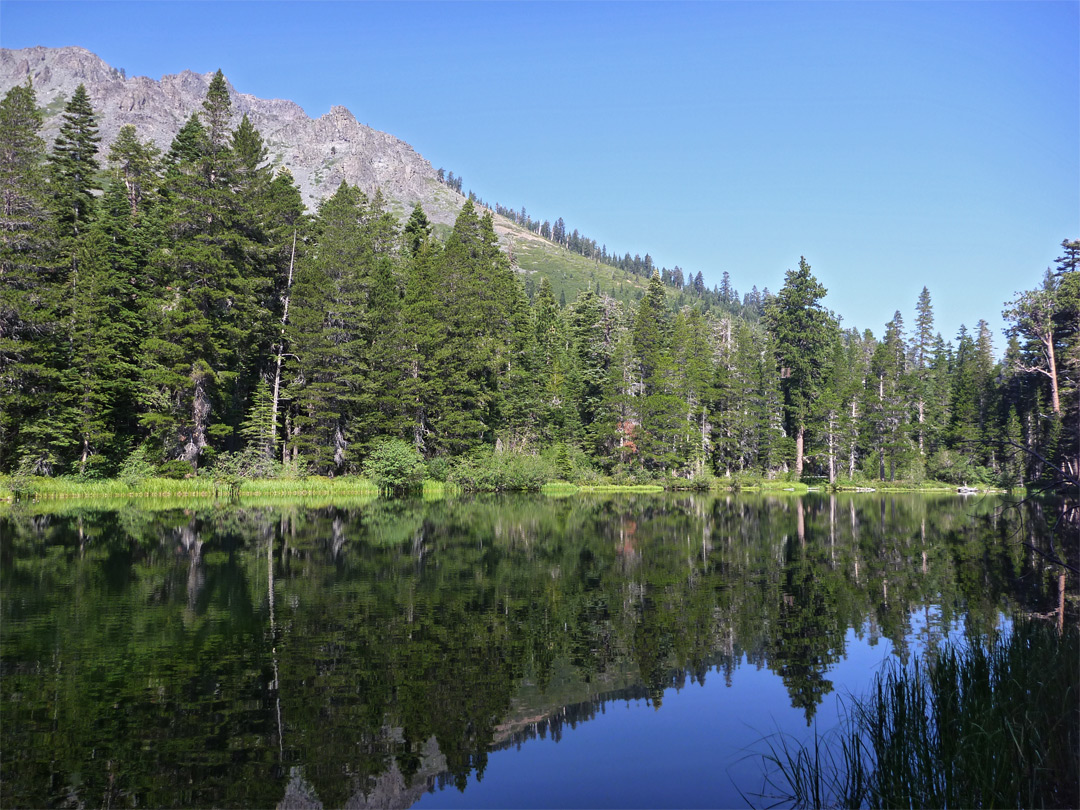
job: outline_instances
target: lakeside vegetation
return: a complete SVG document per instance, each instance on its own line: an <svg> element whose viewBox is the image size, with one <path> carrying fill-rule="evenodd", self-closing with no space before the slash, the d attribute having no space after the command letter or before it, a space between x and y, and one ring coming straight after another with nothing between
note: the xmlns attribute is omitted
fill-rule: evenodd
<svg viewBox="0 0 1080 810"><path fill-rule="evenodd" d="M14 87L0 102L0 167L6 196L0 226L0 473L42 495L113 478L166 492L305 492L306 480L363 478L380 491L417 490L425 478L467 491L536 490L555 480L582 486L759 487L799 490L819 484L877 488L956 486L1077 490L1077 400L1080 358L1080 241L1063 241L1061 256L1039 286L1005 303L1008 344L1000 361L985 320L948 340L937 330L928 288L918 296L911 330L898 309L881 336L847 327L821 303L827 293L803 258L778 292L738 296L727 277L715 292L636 257L610 257L634 282L617 294L604 250L554 231L542 252L532 243L500 246L492 212L466 199L454 227L438 231L417 206L402 224L391 201L343 184L310 215L289 172L272 170L262 137L246 117L236 121L221 72L165 153L124 128L101 163L93 106L82 86L64 105L60 134L49 150L38 135L43 117L31 86ZM535 273L548 249L567 250L558 291Z"/></svg>
<svg viewBox="0 0 1080 810"><path fill-rule="evenodd" d="M992 641L970 640L965 647L946 645L903 667L893 662L875 680L867 694L853 697L842 725L803 743L782 735L768 740L768 782L778 798L801 808L830 807L900 807L923 808L962 807L1044 807L1071 808L1080 806L1080 690L1075 677L1080 656L1080 629L1072 622L1056 627L1044 621L1022 619L1002 638Z"/></svg>
<svg viewBox="0 0 1080 810"><path fill-rule="evenodd" d="M292 498L325 497L331 503L335 497L393 495L394 490L362 476L342 476L331 478L323 476L257 478L236 480L208 476L181 478L150 477L133 482L116 479L83 479L76 476L34 476L14 477L0 474L0 501L36 501L54 499L137 499L141 500L187 498ZM836 485L809 484L799 481L743 477L736 481L714 478L687 481L666 479L650 483L622 483L598 478L578 483L552 478L512 479L495 472L485 475L469 479L459 474L446 481L425 478L408 491L431 497L445 494L478 492L538 492L561 495L584 493L659 493L667 491L730 491L804 494L815 491L844 492L894 492L955 493L957 487L941 482L896 482L890 485L855 484L840 482ZM998 492L993 488L984 488L980 492Z"/></svg>

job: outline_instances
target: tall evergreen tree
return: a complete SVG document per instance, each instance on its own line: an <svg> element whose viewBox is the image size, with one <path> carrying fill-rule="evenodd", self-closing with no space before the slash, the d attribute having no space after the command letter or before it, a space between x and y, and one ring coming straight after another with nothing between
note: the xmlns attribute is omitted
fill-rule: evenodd
<svg viewBox="0 0 1080 810"><path fill-rule="evenodd" d="M612 298L604 299L593 290L584 290L571 305L570 324L572 352L576 371L574 401L578 410L577 422L580 426L582 444L593 457L600 454L605 443L614 433L613 425L609 423L604 405L604 389L611 358L611 351L618 327L616 305Z"/></svg>
<svg viewBox="0 0 1080 810"><path fill-rule="evenodd" d="M94 192L100 190L97 175L101 167L96 157L100 140L93 110L85 86L80 84L65 107L59 132L50 155L50 186L61 236L67 244L66 251L71 254L74 250L73 241L85 226L93 210Z"/></svg>
<svg viewBox="0 0 1080 810"><path fill-rule="evenodd" d="M1061 278L1048 269L1039 288L1018 294L1003 313L1004 318L1012 323L1007 333L1016 336L1025 341L1026 356L1018 366L1021 371L1045 375L1050 384L1050 400L1053 413L1060 413L1059 355L1062 347L1058 331L1058 315L1072 302L1062 301L1059 292L1061 284Z"/></svg>
<svg viewBox="0 0 1080 810"><path fill-rule="evenodd" d="M640 371L641 395L637 405L639 416L639 430L636 442L640 453L639 459L648 470L671 470L677 463L676 447L683 424L683 404L678 395L678 378L670 347L670 326L667 315L665 295L659 272L653 271L646 294L639 306L633 333L633 345Z"/></svg>
<svg viewBox="0 0 1080 810"><path fill-rule="evenodd" d="M109 164L118 179L124 184L133 217L137 215L145 199L156 190L159 180L157 173L157 164L160 157L160 150L152 143L144 144L138 140L134 126L129 124L122 127L110 148L108 159Z"/></svg>
<svg viewBox="0 0 1080 810"><path fill-rule="evenodd" d="M980 454L978 446L979 430L979 368L976 345L965 325L961 325L957 338L957 347L951 376L952 382L949 405L948 444L963 461L956 475L963 478L962 483L974 482L972 478Z"/></svg>
<svg viewBox="0 0 1080 810"><path fill-rule="evenodd" d="M155 434L158 450L166 456L196 465L205 448L215 442L222 448L235 445L235 432L245 415L244 395L253 383L254 369L273 318L267 307L266 279L257 264L259 252L241 215L246 205L234 191L237 162L227 128L230 111L228 93L220 72L211 83L202 114L205 125L194 117L182 128L169 151L169 166L164 181L163 223L168 247L155 258L156 271L164 283L157 297L149 301L145 319L156 327L144 344L144 424Z"/></svg>
<svg viewBox="0 0 1080 810"><path fill-rule="evenodd" d="M916 409L917 433L917 442L920 455L926 455L926 445L925 426L929 362L934 340L934 315L929 290L924 286L916 303L916 323L910 346L911 350L911 363L913 375L912 383Z"/></svg>
<svg viewBox="0 0 1080 810"><path fill-rule="evenodd" d="M133 426L129 420L135 404L134 380L137 370L134 361L141 331L134 280L137 273L137 248L131 244L131 210L123 186L115 183L106 193L95 221L80 239L77 260L80 282L71 286L69 343L70 355L61 376L62 394L72 423L62 437L77 472L84 475L94 472L111 473L127 448Z"/></svg>
<svg viewBox="0 0 1080 810"><path fill-rule="evenodd" d="M876 390L876 399L873 395L869 398L871 405L871 420L874 431L873 441L879 461L878 478L895 480L898 466L903 465L906 460L907 442L906 361L907 353L903 333L903 319L898 310L886 327L884 339L877 345L871 362L872 382Z"/></svg>
<svg viewBox="0 0 1080 810"><path fill-rule="evenodd" d="M698 310L692 309L678 313L672 330L672 350L679 396L683 403L684 422L676 443L680 457L684 462L688 476L703 474L712 452L711 441L712 426L710 405L714 399L713 387L713 351L704 319Z"/></svg>
<svg viewBox="0 0 1080 810"><path fill-rule="evenodd" d="M803 472L806 431L819 398L835 322L829 313L818 303L828 292L810 272L811 268L801 256L798 270L787 272L784 287L766 306L766 323L774 342L774 347L781 370L781 379L785 402L785 414L789 432L795 439L795 471L798 476Z"/></svg>
<svg viewBox="0 0 1080 810"><path fill-rule="evenodd" d="M51 471L52 460L46 447L24 432L28 418L42 416L55 406L51 394L56 384L48 370L55 367L58 334L56 328L56 301L61 282L56 263L56 240L49 211L44 169L45 149L39 133L43 121L30 83L10 89L0 103L0 468L10 469L23 454L37 471Z"/></svg>
<svg viewBox="0 0 1080 810"><path fill-rule="evenodd" d="M407 416L411 424L413 444L426 458L435 455L440 448L434 427L435 418L441 403L446 377L436 364L436 355L444 339L441 308L436 292L439 283L438 270L440 246L429 234L417 241L407 263L402 313L402 328L404 348L405 378L403 382L403 402Z"/></svg>
<svg viewBox="0 0 1080 810"><path fill-rule="evenodd" d="M369 328L366 300L370 285L366 264L370 260L371 244L365 244L364 221L368 214L366 197L357 189L343 182L335 193L320 204L316 224L316 245L297 271L288 341L292 351L289 397L294 404L292 448L302 454L312 469L321 473L345 471L349 462L356 463L356 448L349 448L356 429L355 422L365 390L366 363L364 334Z"/></svg>
<svg viewBox="0 0 1080 810"><path fill-rule="evenodd" d="M420 204L417 203L403 229L403 236L405 252L410 257L416 254L424 243L430 238L432 231L430 223Z"/></svg>

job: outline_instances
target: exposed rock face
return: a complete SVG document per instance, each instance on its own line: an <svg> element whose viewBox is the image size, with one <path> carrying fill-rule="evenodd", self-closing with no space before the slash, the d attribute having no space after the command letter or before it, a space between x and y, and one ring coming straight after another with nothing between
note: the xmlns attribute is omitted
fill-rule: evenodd
<svg viewBox="0 0 1080 810"><path fill-rule="evenodd" d="M290 169L311 209L345 180L370 194L377 188L405 215L419 201L432 221L451 224L465 199L438 182L432 165L401 139L360 124L346 108L335 105L325 116L312 120L294 101L260 99L230 87L235 126L245 112L266 141L271 163ZM164 152L189 115L200 110L212 75L187 72L162 77L159 82L143 76L129 78L84 48L70 47L55 49L36 47L20 50L0 49L0 94L30 79L47 117L42 135L50 145L59 130L61 109L79 84L84 84L98 117L102 158L122 126L133 123L141 140L153 140Z"/></svg>

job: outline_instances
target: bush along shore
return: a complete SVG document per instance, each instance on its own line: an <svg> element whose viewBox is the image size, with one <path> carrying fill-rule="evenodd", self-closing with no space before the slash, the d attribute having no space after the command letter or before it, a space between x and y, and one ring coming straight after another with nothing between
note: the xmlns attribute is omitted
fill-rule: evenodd
<svg viewBox="0 0 1080 810"><path fill-rule="evenodd" d="M1004 637L992 642L971 641L967 647L948 646L928 653L909 666L894 666L881 672L867 695L853 699L839 727L803 743L783 734L766 740L764 797L799 807L1042 807L1075 808L1080 804L1080 688L1076 676L1080 655L1080 628L1074 625L1057 626L1042 620L1019 620Z"/></svg>
<svg viewBox="0 0 1080 810"><path fill-rule="evenodd" d="M542 492L553 496L590 492L749 491L781 494L831 490L956 492L954 485L931 481L867 481L843 479L831 485L823 478L802 478L790 472L771 477L742 474L723 478L704 472L690 477L648 473L630 466L603 475L579 452L571 452L566 445L558 445L541 454L483 449L455 458L437 457L426 461L411 442L387 437L373 443L362 465L350 475L326 476L303 474L300 461L288 468L257 450L218 454L212 463L193 474L189 465L172 462L153 464L142 449L131 454L114 479L72 475L55 477L21 474L0 477L0 500L23 501L56 498L145 498L194 497L208 498L269 497L325 497L424 495L430 497L472 492Z"/></svg>

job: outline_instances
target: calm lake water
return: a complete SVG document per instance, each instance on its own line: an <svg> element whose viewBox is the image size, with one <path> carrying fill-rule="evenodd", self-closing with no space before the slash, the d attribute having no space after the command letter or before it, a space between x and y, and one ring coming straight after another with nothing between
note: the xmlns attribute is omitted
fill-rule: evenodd
<svg viewBox="0 0 1080 810"><path fill-rule="evenodd" d="M886 661L903 661L946 640L993 637L1016 612L1051 613L1059 608L1058 576L1022 543L1037 541L1047 519L1037 507L1003 510L1003 500L949 496L812 494L802 497L710 496L501 497L321 506L213 505L148 509L143 504L108 510L54 505L12 510L0 518L0 807L726 807L761 804L763 737L781 732L800 738L835 726L844 697L860 693Z"/></svg>

